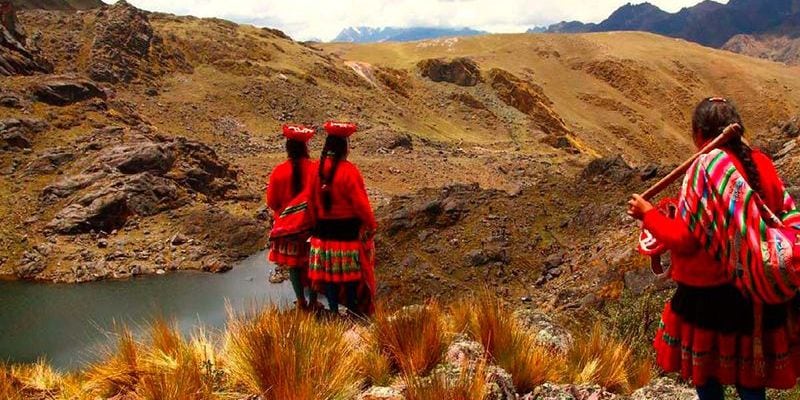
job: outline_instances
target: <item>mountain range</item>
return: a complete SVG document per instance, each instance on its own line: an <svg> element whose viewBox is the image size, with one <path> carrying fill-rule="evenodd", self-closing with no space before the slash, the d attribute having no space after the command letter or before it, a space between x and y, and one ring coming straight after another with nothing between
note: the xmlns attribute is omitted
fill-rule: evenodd
<svg viewBox="0 0 800 400"><path fill-rule="evenodd" d="M566 21L551 25L543 32L552 33L573 33L623 31L645 31L688 40L712 47L722 48L760 57L791 63L800 62L797 50L800 45L797 39L800 34L800 0L731 0L726 4L706 0L694 6L685 8L675 13L669 13L650 3L634 4L629 3L616 10L605 20L599 23L584 23L576 21ZM532 28L529 32L543 31L541 28Z"/></svg>
<svg viewBox="0 0 800 400"><path fill-rule="evenodd" d="M482 34L486 34L488 32L467 28L414 27L405 28L389 27L378 28L370 27L350 27L342 30L332 42L361 43L390 42L403 42L457 36L470 36Z"/></svg>

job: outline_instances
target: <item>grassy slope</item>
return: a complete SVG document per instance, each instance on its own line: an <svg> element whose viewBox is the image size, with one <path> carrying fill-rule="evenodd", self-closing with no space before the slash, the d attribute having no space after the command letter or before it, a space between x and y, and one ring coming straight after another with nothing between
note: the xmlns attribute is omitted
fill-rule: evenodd
<svg viewBox="0 0 800 400"><path fill-rule="evenodd" d="M533 35L525 34L495 35L406 43L387 43L360 45L342 44L324 45L325 49L345 59L410 69L421 59L443 57L471 57L486 70L495 67L505 69L518 75L529 76L540 85L555 104L555 109L581 138L601 153L620 152L634 159L665 156L674 161L688 149L687 131L690 108L703 96L724 95L737 100L746 119L755 132L766 132L771 123L795 112L800 104L800 69L708 48L687 42L645 33L614 32L580 35ZM586 69L610 60L623 61L621 66L612 65L592 75ZM655 148L663 145L661 139L675 147L664 151ZM587 101L585 93L604 101ZM622 130L609 129L614 125L621 126Z"/></svg>

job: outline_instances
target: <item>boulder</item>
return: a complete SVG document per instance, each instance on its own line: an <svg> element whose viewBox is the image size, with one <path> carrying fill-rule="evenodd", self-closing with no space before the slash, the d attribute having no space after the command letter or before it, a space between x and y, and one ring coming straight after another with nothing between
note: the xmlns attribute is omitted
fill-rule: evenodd
<svg viewBox="0 0 800 400"><path fill-rule="evenodd" d="M96 83L87 79L71 76L56 76L45 79L41 82L34 85L30 88L32 94L36 100L52 105L59 106L64 106L87 100L94 98L106 99L106 94Z"/></svg>
<svg viewBox="0 0 800 400"><path fill-rule="evenodd" d="M24 37L14 32L9 32L4 26L0 25L0 76L27 75L32 75L38 73L52 73L53 69L53 65L47 60L40 56L38 50L32 47L28 47Z"/></svg>
<svg viewBox="0 0 800 400"><path fill-rule="evenodd" d="M480 69L474 61L468 58L456 58L448 62L442 59L428 59L420 61L417 66L423 76L428 78L435 82L446 82L455 84L461 86L476 86L481 80Z"/></svg>
<svg viewBox="0 0 800 400"><path fill-rule="evenodd" d="M445 353L445 362L454 365L466 365L480 361L485 356L485 351L481 343L463 338L457 339L450 345Z"/></svg>
<svg viewBox="0 0 800 400"><path fill-rule="evenodd" d="M405 397L400 389L391 387L371 387L366 391L360 394L357 398L359 400L405 400Z"/></svg>
<svg viewBox="0 0 800 400"><path fill-rule="evenodd" d="M566 353L571 347L573 342L573 338L570 332L565 328L553 320L551 316L545 313L535 310L529 309L520 309L515 312L515 316L522 325L534 333L536 341L539 345L550 348L562 353Z"/></svg>
<svg viewBox="0 0 800 400"><path fill-rule="evenodd" d="M613 182L619 183L623 183L627 182L636 175L636 170L632 167L623 159L621 155L608 156L592 160L584 169L581 174L581 178L592 180L600 178L604 178Z"/></svg>
<svg viewBox="0 0 800 400"><path fill-rule="evenodd" d="M534 392L521 397L521 400L613 400L621 398L616 395L607 391L596 385L581 385L559 384L546 383L536 388Z"/></svg>
<svg viewBox="0 0 800 400"><path fill-rule="evenodd" d="M0 91L0 106L8 108L22 108L27 105L27 101L23 97L21 94L13 92L7 91Z"/></svg>
<svg viewBox="0 0 800 400"><path fill-rule="evenodd" d="M29 119L13 119L0 120L0 150L26 149L32 147L33 143L33 134L42 132L48 128L47 124L43 120Z"/></svg>
<svg viewBox="0 0 800 400"><path fill-rule="evenodd" d="M127 83L139 80L148 81L169 71L192 72L191 67L180 50L167 47L162 39L154 30L149 20L147 13L134 7L123 0L115 3L98 14L90 56L88 60L88 72L90 77L98 82L119 83Z"/></svg>
<svg viewBox="0 0 800 400"><path fill-rule="evenodd" d="M177 205L178 195L174 181L144 173L139 175L127 176L117 175L98 188L87 193L57 213L47 227L61 234L73 234L94 231L110 232L123 227L129 217L135 214L140 215L153 215L166 209L173 208Z"/></svg>
<svg viewBox="0 0 800 400"><path fill-rule="evenodd" d="M176 159L176 155L167 145L149 142L141 142L128 145L115 146L103 150L93 168L101 168L104 166L110 166L115 169L124 174L135 174L148 171L160 175L166 174L172 167ZM92 172L91 168L88 172Z"/></svg>
<svg viewBox="0 0 800 400"><path fill-rule="evenodd" d="M698 400L697 392L692 388L679 384L673 379L666 377L662 377L653 380L646 386L635 391L631 396L631 400Z"/></svg>

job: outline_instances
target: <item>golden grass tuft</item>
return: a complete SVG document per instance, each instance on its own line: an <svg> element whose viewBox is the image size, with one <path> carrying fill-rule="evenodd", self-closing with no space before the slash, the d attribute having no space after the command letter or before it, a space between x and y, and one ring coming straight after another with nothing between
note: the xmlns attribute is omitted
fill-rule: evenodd
<svg viewBox="0 0 800 400"><path fill-rule="evenodd" d="M485 290L472 300L451 306L454 327L464 327L470 336L481 343L488 354L497 364L511 374L517 392L526 393L545 382L557 382L562 380L565 367L563 358L551 350L537 344L533 332L522 326L510 309L504 305L498 297Z"/></svg>
<svg viewBox="0 0 800 400"><path fill-rule="evenodd" d="M578 336L567 356L568 374L567 378L569 382L577 384L596 384L616 393L628 394L649 382L651 378L652 365L648 359L638 360L634 357L629 343L617 340L610 335L598 322L589 333Z"/></svg>
<svg viewBox="0 0 800 400"><path fill-rule="evenodd" d="M89 368L84 375L84 387L86 391L105 398L112 397L135 391L138 382L141 374L139 362L139 345L134 338L132 332L126 327L117 327L115 348L108 349L103 361L96 363Z"/></svg>
<svg viewBox="0 0 800 400"><path fill-rule="evenodd" d="M485 377L487 361L485 359L472 366L461 366L460 371L449 374L445 371L435 371L428 377L420 377L416 375L406 375L404 381L406 388L405 399L410 400L483 400L488 398L489 391Z"/></svg>
<svg viewBox="0 0 800 400"><path fill-rule="evenodd" d="M126 396L138 400L207 400L216 399L214 380L207 376L203 368L203 360L197 352L197 345L186 341L177 327L162 320L157 320L150 327L149 341L138 343L129 329L123 327L118 330L116 348L109 352L105 360L93 365L83 376L84 384L68 385L68 391L77 393L79 389L100 397Z"/></svg>
<svg viewBox="0 0 800 400"><path fill-rule="evenodd" d="M55 371L43 360L39 360L36 363L28 365L19 365L11 367L11 375L16 378L19 383L22 387L24 391L38 393L51 396L59 392L63 382L61 375Z"/></svg>
<svg viewBox="0 0 800 400"><path fill-rule="evenodd" d="M433 300L424 305L408 307L391 314L380 306L377 311L374 323L374 334L382 352L386 355L395 369L401 371L406 375L424 375L428 373L441 361L443 353L447 345L447 329L442 310L438 303Z"/></svg>
<svg viewBox="0 0 800 400"><path fill-rule="evenodd" d="M19 384L12 374L10 369L9 369L4 365L0 364L0 398L10 400L22 400L23 396L19 387Z"/></svg>
<svg viewBox="0 0 800 400"><path fill-rule="evenodd" d="M272 306L251 319L234 316L230 320L224 348L227 369L233 382L243 387L251 394L260 396L264 399L294 399L298 400L328 398L353 398L360 384L358 356L344 336L348 326L342 322L320 322L305 313L291 312L282 312Z"/></svg>
<svg viewBox="0 0 800 400"><path fill-rule="evenodd" d="M366 333L362 338L362 346L357 350L358 358L359 370L366 380L365 384L373 386L388 386L392 378L392 364L385 354L381 350L380 345L376 339L374 330Z"/></svg>

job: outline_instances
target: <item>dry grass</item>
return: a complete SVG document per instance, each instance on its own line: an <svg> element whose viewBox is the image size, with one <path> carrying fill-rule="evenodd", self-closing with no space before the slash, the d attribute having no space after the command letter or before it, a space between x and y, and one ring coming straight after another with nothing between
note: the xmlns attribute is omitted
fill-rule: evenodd
<svg viewBox="0 0 800 400"><path fill-rule="evenodd" d="M472 367L462 366L459 371L449 374L445 371L436 371L428 377L424 378L414 375L406 375L404 381L406 385L405 397L409 400L483 400L487 398L489 392L485 378L487 361L484 359Z"/></svg>
<svg viewBox="0 0 800 400"><path fill-rule="evenodd" d="M590 332L577 337L575 342L567 357L568 372L567 381L578 384L597 384L614 392L627 394L649 382L651 377L652 366L649 360L638 360L633 356L630 344L626 342L617 340L607 333L600 324L596 324Z"/></svg>
<svg viewBox="0 0 800 400"><path fill-rule="evenodd" d="M271 307L251 319L233 317L229 323L224 352L226 359L226 366L234 383L242 386L248 392L266 399L292 399L347 398L354 395L359 385L359 370L358 355L344 338L347 327L343 322L320 323L305 313L283 312Z"/></svg>
<svg viewBox="0 0 800 400"><path fill-rule="evenodd" d="M380 345L376 339L374 331L371 331L362 337L363 343L361 347L357 350L358 354L359 370L366 380L365 384L375 386L388 386L392 378L392 364L385 354L381 350Z"/></svg>
<svg viewBox="0 0 800 400"><path fill-rule="evenodd" d="M92 366L83 376L83 384L64 385L70 393L81 391L103 397L124 396L139 400L209 400L217 398L215 385L216 381L207 375L204 366L204 359L198 349L204 347L195 340L188 342L184 339L177 327L162 320L158 320L150 326L149 341L139 344L134 338L130 330L126 328L119 329L116 348L109 352L105 360Z"/></svg>
<svg viewBox="0 0 800 400"><path fill-rule="evenodd" d="M4 399L13 400L19 400L23 399L23 397L17 383L10 370L4 365L0 364L0 398Z"/></svg>
<svg viewBox="0 0 800 400"><path fill-rule="evenodd" d="M440 361L447 344L447 334L445 320L440 306L434 300L423 306L407 307L391 315L379 306L374 323L374 334L382 352L389 358L393 367L407 375L424 375L430 372Z"/></svg>
<svg viewBox="0 0 800 400"><path fill-rule="evenodd" d="M126 328L117 329L115 346L108 351L104 360L91 366L83 373L64 376L53 370L44 362L0 368L0 399L44 398L70 400L113 398L132 400L210 400L259 396L263 399L294 399L299 400L352 398L365 386L389 386L394 379L404 380L409 400L483 400L487 394L486 366L494 363L510 374L517 393L529 393L544 382L586 384L596 384L616 393L627 394L650 382L652 367L650 361L638 359L629 344L598 324L589 332L578 336L565 357L535 343L535 333L524 327L499 298L485 291L472 300L451 306L446 313L434 302L390 313L380 307L372 326L359 329L344 321L319 321L309 314L281 311L273 307L252 316L233 316L219 344L205 331L199 330L187 340L173 324L158 320L150 326L148 337L140 341ZM471 364L454 366L442 364L443 354L454 333L465 333L482 344L486 352L482 360Z"/></svg>
<svg viewBox="0 0 800 400"><path fill-rule="evenodd" d="M533 333L521 325L512 311L505 306L498 297L485 290L473 300L451 307L455 327L465 327L468 334L483 345L490 357L501 367L510 373L518 392L527 393L545 382L557 382L562 379L565 366L562 357L548 349L536 343Z"/></svg>

